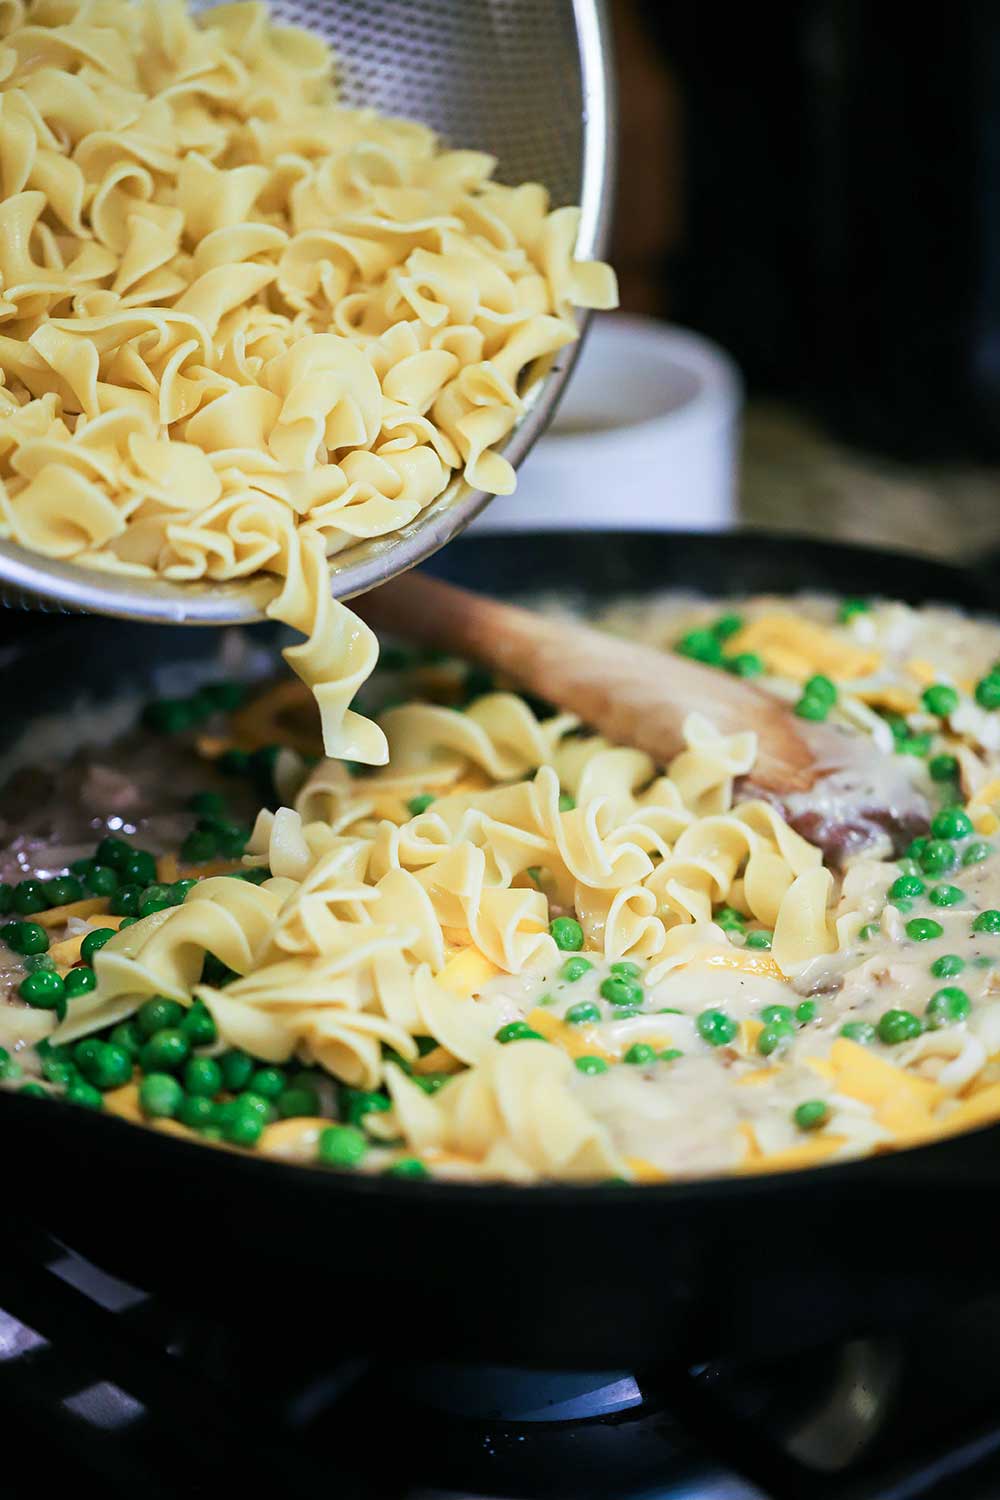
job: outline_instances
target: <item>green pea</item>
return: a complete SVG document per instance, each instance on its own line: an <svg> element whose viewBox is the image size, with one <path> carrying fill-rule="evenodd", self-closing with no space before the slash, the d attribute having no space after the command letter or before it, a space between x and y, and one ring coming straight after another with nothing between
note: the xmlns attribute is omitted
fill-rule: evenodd
<svg viewBox="0 0 1000 1500"><path fill-rule="evenodd" d="M134 1021L125 1021L115 1026L111 1031L109 1040L113 1044L122 1048L127 1051L133 1060L137 1058L142 1044L142 1038L137 1025Z"/></svg>
<svg viewBox="0 0 1000 1500"><path fill-rule="evenodd" d="M42 883L36 879L28 879L17 884L14 889L12 900L12 904L14 911L21 915L33 915L48 908L50 904L46 897Z"/></svg>
<svg viewBox="0 0 1000 1500"><path fill-rule="evenodd" d="M55 971L56 967L55 962L50 953L42 953L35 955L28 955L24 957L23 966L26 972L31 973L41 970Z"/></svg>
<svg viewBox="0 0 1000 1500"><path fill-rule="evenodd" d="M972 821L962 808L955 806L943 808L934 816L931 825L931 833L935 839L958 839L968 837L973 831Z"/></svg>
<svg viewBox="0 0 1000 1500"><path fill-rule="evenodd" d="M962 857L962 865L969 866L985 861L994 852L993 846L984 841L974 841L965 848Z"/></svg>
<svg viewBox="0 0 1000 1500"><path fill-rule="evenodd" d="M817 1012L816 1002L812 1000L805 1000L796 1006L795 1011L795 1019L802 1024L807 1024L815 1019Z"/></svg>
<svg viewBox="0 0 1000 1500"><path fill-rule="evenodd" d="M340 1169L353 1169L360 1165L368 1150L368 1144L363 1132L351 1126L335 1125L321 1131L317 1144L318 1159L323 1166Z"/></svg>
<svg viewBox="0 0 1000 1500"><path fill-rule="evenodd" d="M216 1025L210 1013L201 1000L195 1000L180 1022L180 1028L193 1048L208 1046L214 1043L218 1036Z"/></svg>
<svg viewBox="0 0 1000 1500"><path fill-rule="evenodd" d="M754 652L746 652L736 654L725 659L724 664L727 671L739 677L748 678L764 675L766 669L765 664L760 655Z"/></svg>
<svg viewBox="0 0 1000 1500"><path fill-rule="evenodd" d="M3 940L15 952L22 955L30 955L46 952L49 947L48 933L40 924L29 922L13 922L5 925L2 931Z"/></svg>
<svg viewBox="0 0 1000 1500"><path fill-rule="evenodd" d="M8 915L12 909L13 903L13 886L6 882L0 882L0 915Z"/></svg>
<svg viewBox="0 0 1000 1500"><path fill-rule="evenodd" d="M949 1026L967 1018L971 1009L971 1002L967 992L956 986L947 986L935 992L931 998L926 1009L927 1026L933 1030Z"/></svg>
<svg viewBox="0 0 1000 1500"><path fill-rule="evenodd" d="M624 1054L623 1060L626 1064L637 1065L647 1065L654 1061L656 1055L654 1047L644 1043L635 1043L628 1048Z"/></svg>
<svg viewBox="0 0 1000 1500"><path fill-rule="evenodd" d="M43 882L43 890L47 903L50 908L71 904L82 899L84 894L83 885L76 877L70 875L59 877Z"/></svg>
<svg viewBox="0 0 1000 1500"><path fill-rule="evenodd" d="M610 973L617 977L625 979L638 979L642 972L641 968L638 964L628 961L618 961L610 965Z"/></svg>
<svg viewBox="0 0 1000 1500"><path fill-rule="evenodd" d="M145 1074L175 1071L182 1066L190 1054L190 1046L187 1038L179 1028L165 1028L159 1031L144 1044L139 1054L139 1066Z"/></svg>
<svg viewBox="0 0 1000 1500"><path fill-rule="evenodd" d="M712 632L718 640L724 641L736 634L743 628L744 621L742 617L735 613L727 613L720 616L711 627Z"/></svg>
<svg viewBox="0 0 1000 1500"><path fill-rule="evenodd" d="M838 620L842 623L847 623L857 615L869 612L871 606L863 598L849 597L843 600L838 611Z"/></svg>
<svg viewBox="0 0 1000 1500"><path fill-rule="evenodd" d="M422 1091L428 1094L433 1094L439 1091L450 1079L452 1075L444 1072L435 1072L415 1075L413 1080Z"/></svg>
<svg viewBox="0 0 1000 1500"><path fill-rule="evenodd" d="M742 914L730 906L721 906L713 916L713 921L719 926L725 929L730 927L742 932L745 925L745 919Z"/></svg>
<svg viewBox="0 0 1000 1500"><path fill-rule="evenodd" d="M138 916L143 889L140 885L134 884L120 885L111 896L109 906L111 914L123 916Z"/></svg>
<svg viewBox="0 0 1000 1500"><path fill-rule="evenodd" d="M74 1079L67 1085L64 1097L68 1103L91 1110L98 1111L103 1108L103 1097L97 1088L81 1079Z"/></svg>
<svg viewBox="0 0 1000 1500"><path fill-rule="evenodd" d="M79 1071L73 1063L55 1061L46 1057L42 1062L42 1074L44 1078L55 1086L65 1088L72 1081L79 1076Z"/></svg>
<svg viewBox="0 0 1000 1500"><path fill-rule="evenodd" d="M920 836L911 841L906 850L906 855L910 858L919 862L920 856L930 841L927 836Z"/></svg>
<svg viewBox="0 0 1000 1500"><path fill-rule="evenodd" d="M183 1078L184 1087L187 1094L212 1098L221 1091L223 1084L222 1070L218 1062L209 1058L191 1058L186 1062Z"/></svg>
<svg viewBox="0 0 1000 1500"><path fill-rule="evenodd" d="M318 1096L312 1088L304 1087L290 1087L282 1092L274 1102L279 1116L283 1119L295 1117L310 1117L318 1115L320 1106Z"/></svg>
<svg viewBox="0 0 1000 1500"><path fill-rule="evenodd" d="M247 685L239 681L228 680L206 684L200 689L200 694L214 709L229 712L239 708L246 699ZM215 796L211 793L201 793L200 797Z"/></svg>
<svg viewBox="0 0 1000 1500"><path fill-rule="evenodd" d="M643 998L642 986L632 980L609 975L601 984L599 990L600 995L614 1006L637 1006L641 1005Z"/></svg>
<svg viewBox="0 0 1000 1500"><path fill-rule="evenodd" d="M6 1048L0 1048L0 1079L8 1081L14 1081L22 1076L23 1070L19 1062L11 1057Z"/></svg>
<svg viewBox="0 0 1000 1500"><path fill-rule="evenodd" d="M382 1176L397 1177L415 1180L425 1179L430 1176L429 1169L418 1158L402 1158L384 1170Z"/></svg>
<svg viewBox="0 0 1000 1500"><path fill-rule="evenodd" d="M44 1009L59 1009L60 1003L65 1004L65 987L63 979L54 970L39 970L28 975L21 982L18 988L19 995L26 1003L34 1007Z"/></svg>
<svg viewBox="0 0 1000 1500"><path fill-rule="evenodd" d="M929 761L928 770L931 777L935 782L945 782L957 780L959 773L959 762L955 756L948 754L940 754L935 756Z"/></svg>
<svg viewBox="0 0 1000 1500"><path fill-rule="evenodd" d="M880 935L881 931L881 926L879 922L872 922L864 925L859 931L858 936L859 941L866 942Z"/></svg>
<svg viewBox="0 0 1000 1500"><path fill-rule="evenodd" d="M523 1021L514 1021L500 1028L495 1034L495 1039L502 1044L528 1039L534 1039L543 1040L540 1034Z"/></svg>
<svg viewBox="0 0 1000 1500"><path fill-rule="evenodd" d="M188 1094L182 1098L177 1117L181 1123L191 1129L199 1131L216 1125L217 1109L212 1099L208 1096L196 1094Z"/></svg>
<svg viewBox="0 0 1000 1500"><path fill-rule="evenodd" d="M709 1008L700 1013L696 1019L696 1029L703 1040L712 1046L728 1045L738 1034L738 1024L721 1009Z"/></svg>
<svg viewBox="0 0 1000 1500"><path fill-rule="evenodd" d="M251 767L251 757L248 752L237 749L232 749L224 752L214 763L224 776L243 776L249 774Z"/></svg>
<svg viewBox="0 0 1000 1500"><path fill-rule="evenodd" d="M564 1020L571 1025L580 1025L600 1021L601 1015L599 1008L595 1004L588 1002L580 1002L569 1007L564 1016Z"/></svg>
<svg viewBox="0 0 1000 1500"><path fill-rule="evenodd" d="M96 953L116 935L114 929L108 928L100 928L87 933L81 943L80 953L85 962L90 963Z"/></svg>
<svg viewBox="0 0 1000 1500"><path fill-rule="evenodd" d="M909 726L905 717L894 713L885 713L884 718L894 738L898 742L904 740L909 736Z"/></svg>
<svg viewBox="0 0 1000 1500"><path fill-rule="evenodd" d="M187 804L188 810L199 816L223 819L228 815L226 800L220 793L206 790L194 793L188 800Z"/></svg>
<svg viewBox="0 0 1000 1500"><path fill-rule="evenodd" d="M762 1030L757 1039L757 1049L763 1056L769 1056L788 1041L794 1034L794 1027L789 1021L781 1020L775 1020L769 1024Z"/></svg>
<svg viewBox="0 0 1000 1500"><path fill-rule="evenodd" d="M34 1083L29 1083L22 1086L18 1091L19 1095L34 1098L48 1098L47 1090L42 1085Z"/></svg>
<svg viewBox="0 0 1000 1500"><path fill-rule="evenodd" d="M207 952L204 959L201 980L203 984L216 988L222 988L237 976L213 954Z"/></svg>
<svg viewBox="0 0 1000 1500"><path fill-rule="evenodd" d="M929 894L929 900L934 904L940 907L949 907L959 904L965 900L965 892L956 886L944 884L933 887Z"/></svg>
<svg viewBox="0 0 1000 1500"><path fill-rule="evenodd" d="M160 1030L180 1026L185 1014L184 1007L176 1001L160 996L154 996L142 1004L136 1014L135 1020L138 1031L143 1040L148 1040Z"/></svg>
<svg viewBox="0 0 1000 1500"><path fill-rule="evenodd" d="M955 689L947 684L937 683L926 688L922 694L922 703L929 713L941 718L946 718L955 712L959 704L959 695Z"/></svg>
<svg viewBox="0 0 1000 1500"><path fill-rule="evenodd" d="M230 1144L248 1149L254 1147L260 1140L266 1121L254 1112L238 1110L228 1117L222 1127L224 1139Z"/></svg>
<svg viewBox="0 0 1000 1500"><path fill-rule="evenodd" d="M683 1053L680 1049L674 1048L668 1048L661 1051L657 1054L659 1060L669 1062L681 1057Z"/></svg>
<svg viewBox="0 0 1000 1500"><path fill-rule="evenodd" d="M247 1085L255 1069L255 1060L246 1053L237 1049L232 1049L222 1054L218 1061L222 1071L224 1087L231 1092L241 1092Z"/></svg>
<svg viewBox="0 0 1000 1500"><path fill-rule="evenodd" d="M804 685L803 692L804 696L811 697L831 705L837 701L837 688L833 681L827 676L823 674L816 674L808 679Z"/></svg>
<svg viewBox="0 0 1000 1500"><path fill-rule="evenodd" d="M831 705L826 699L804 696L794 704L794 713L801 718L815 722L825 721L828 716Z"/></svg>
<svg viewBox="0 0 1000 1500"><path fill-rule="evenodd" d="M909 874L898 877L889 888L888 895L890 900L901 898L917 898L925 893L926 887L924 883L918 876Z"/></svg>
<svg viewBox="0 0 1000 1500"><path fill-rule="evenodd" d="M96 986L96 975L91 967L74 967L64 978L64 990L66 999L69 1000L93 991Z"/></svg>
<svg viewBox="0 0 1000 1500"><path fill-rule="evenodd" d="M878 1023L877 1029L879 1040L888 1045L895 1045L918 1037L923 1031L922 1022L911 1012L904 1009L890 1009L883 1014Z"/></svg>
<svg viewBox="0 0 1000 1500"><path fill-rule="evenodd" d="M566 961L559 972L559 977L568 982L572 983L578 981L582 976L593 968L593 964L588 960L581 957L575 957Z"/></svg>
<svg viewBox="0 0 1000 1500"><path fill-rule="evenodd" d="M722 665L722 644L712 629L694 629L675 642L674 649L676 653L710 665Z"/></svg>
<svg viewBox="0 0 1000 1500"><path fill-rule="evenodd" d="M896 753L910 755L923 758L929 753L932 737L929 733L908 735L896 741Z"/></svg>
<svg viewBox="0 0 1000 1500"><path fill-rule="evenodd" d="M137 923L138 918L134 917L123 917L119 923L118 930L119 932L124 930Z"/></svg>
<svg viewBox="0 0 1000 1500"><path fill-rule="evenodd" d="M233 1102L233 1112L252 1115L260 1119L263 1123L267 1123L276 1117L276 1109L271 1101L249 1089L238 1094Z"/></svg>
<svg viewBox="0 0 1000 1500"><path fill-rule="evenodd" d="M120 870L131 853L131 846L124 840L113 835L108 835L101 839L95 850L93 863L98 865Z"/></svg>
<svg viewBox="0 0 1000 1500"><path fill-rule="evenodd" d="M155 732L171 735L183 732L191 728L199 716L198 705L192 705L191 700L171 699L163 699L148 704L143 712L142 719L145 726Z"/></svg>
<svg viewBox="0 0 1000 1500"><path fill-rule="evenodd" d="M93 895L104 896L109 896L118 889L119 881L118 873L110 867L94 864L84 878L84 882L87 888Z"/></svg>
<svg viewBox="0 0 1000 1500"><path fill-rule="evenodd" d="M102 1091L106 1091L122 1087L131 1081L133 1074L133 1060L129 1051L113 1043L102 1043L99 1051L88 1069L83 1070L89 1082Z"/></svg>
<svg viewBox="0 0 1000 1500"><path fill-rule="evenodd" d="M767 951L771 949L773 941L773 933L765 929L758 929L747 934L745 941L745 947L752 950Z"/></svg>
<svg viewBox="0 0 1000 1500"><path fill-rule="evenodd" d="M1000 675L992 671L977 682L975 689L975 698L978 705L987 710L992 711L1000 708Z"/></svg>
<svg viewBox="0 0 1000 1500"><path fill-rule="evenodd" d="M181 859L186 863L193 864L206 863L214 858L218 852L218 843L215 833L209 830L202 829L193 831L185 837L180 848Z"/></svg>
<svg viewBox="0 0 1000 1500"><path fill-rule="evenodd" d="M914 918L907 922L905 928L906 934L912 941L919 942L936 940L942 936L944 929L938 921L928 918Z"/></svg>
<svg viewBox="0 0 1000 1500"><path fill-rule="evenodd" d="M798 1128L804 1131L809 1131L817 1129L823 1126L829 1118L830 1112L829 1107L825 1101L819 1100L808 1100L798 1105L793 1113L794 1122Z"/></svg>
<svg viewBox="0 0 1000 1500"><path fill-rule="evenodd" d="M275 1100L285 1089L287 1082L285 1074L279 1069L272 1067L257 1069L252 1076L249 1085L251 1091L270 1100Z"/></svg>
<svg viewBox="0 0 1000 1500"><path fill-rule="evenodd" d="M890 903L900 912L904 914L912 910L913 903L912 899L903 897L897 897L891 899Z"/></svg>
<svg viewBox="0 0 1000 1500"><path fill-rule="evenodd" d="M142 886L147 886L156 880L156 857L151 852L144 850L131 850L118 871L122 882Z"/></svg>
<svg viewBox="0 0 1000 1500"><path fill-rule="evenodd" d="M955 977L965 969L965 962L960 956L953 954L947 954L936 959L930 966L930 972L934 977L941 978Z"/></svg>
<svg viewBox="0 0 1000 1500"><path fill-rule="evenodd" d="M175 904L171 887L161 883L155 883L146 887L140 899L139 912L140 917L144 918L158 911L164 910Z"/></svg>
<svg viewBox="0 0 1000 1500"><path fill-rule="evenodd" d="M218 831L217 835L220 855L226 858L234 859L243 856L252 831L244 826L230 825Z"/></svg>
<svg viewBox="0 0 1000 1500"><path fill-rule="evenodd" d="M582 1056L575 1059L575 1065L578 1071L587 1076L595 1076L608 1072L609 1064L605 1059L599 1056Z"/></svg>
<svg viewBox="0 0 1000 1500"><path fill-rule="evenodd" d="M583 947L584 935L581 924L573 918L565 917L560 917L553 920L550 926L550 932L558 948L562 951L574 952L579 950Z"/></svg>
<svg viewBox="0 0 1000 1500"><path fill-rule="evenodd" d="M414 817L418 816L425 812L435 801L435 797L431 794L424 794L414 797L408 801L407 806L409 813Z"/></svg>
<svg viewBox="0 0 1000 1500"><path fill-rule="evenodd" d="M386 1094L381 1092L346 1089L342 1091L342 1113L346 1115L347 1123L361 1127L367 1114L387 1112L391 1107L391 1102Z"/></svg>
<svg viewBox="0 0 1000 1500"><path fill-rule="evenodd" d="M790 1023L793 1018L793 1011L789 1006L782 1004L771 1004L761 1008L760 1017L765 1024L770 1024L776 1021Z"/></svg>
<svg viewBox="0 0 1000 1500"><path fill-rule="evenodd" d="M972 931L976 933L986 933L993 934L1000 933L1000 910L994 909L987 909L977 914L972 923Z"/></svg>
<svg viewBox="0 0 1000 1500"><path fill-rule="evenodd" d="M929 875L939 875L949 873L958 863L958 855L951 841L934 837L926 843L917 857L922 870Z"/></svg>

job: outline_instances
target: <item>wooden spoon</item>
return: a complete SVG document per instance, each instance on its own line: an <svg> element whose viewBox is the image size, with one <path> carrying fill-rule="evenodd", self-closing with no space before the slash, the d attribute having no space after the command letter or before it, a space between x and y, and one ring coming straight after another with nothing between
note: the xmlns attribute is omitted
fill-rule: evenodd
<svg viewBox="0 0 1000 1500"><path fill-rule="evenodd" d="M809 790L819 777L857 765L864 741L830 726L801 720L774 696L746 681L682 657L621 639L582 623L546 617L410 571L351 604L373 627L458 655L469 656L509 677L525 690L575 714L614 743L640 748L662 765L684 747L683 724L690 712L701 712L724 734L753 730L758 737L758 754L751 776L754 788L780 797Z"/></svg>

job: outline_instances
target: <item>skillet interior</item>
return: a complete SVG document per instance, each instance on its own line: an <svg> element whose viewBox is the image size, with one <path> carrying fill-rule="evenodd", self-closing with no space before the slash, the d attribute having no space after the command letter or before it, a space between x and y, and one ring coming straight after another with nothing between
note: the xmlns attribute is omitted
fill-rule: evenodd
<svg viewBox="0 0 1000 1500"><path fill-rule="evenodd" d="M994 1262L992 1224L1000 1164L1000 1128L993 1127L914 1151L790 1175L639 1188L477 1187L335 1176L208 1149L55 1103L0 1093L0 1118L7 1121L6 1197L83 1252L136 1283L214 1305L233 1303L245 1316L289 1317L350 1343L387 1344L398 1354L405 1323L424 1329L417 1354L565 1367L649 1364L671 1356L708 1357L718 1348L774 1349L922 1314L935 1300L989 1288ZM554 588L594 599L685 586L710 593L818 589L957 603L973 611L990 608L988 578L917 557L762 535L599 534L464 539L435 559L434 572L507 597ZM9 746L32 716L65 708L79 693L148 692L153 665L212 656L219 638L206 632L12 615L0 621L0 650L11 709L0 742ZM254 630L263 647L274 638L268 626Z"/></svg>

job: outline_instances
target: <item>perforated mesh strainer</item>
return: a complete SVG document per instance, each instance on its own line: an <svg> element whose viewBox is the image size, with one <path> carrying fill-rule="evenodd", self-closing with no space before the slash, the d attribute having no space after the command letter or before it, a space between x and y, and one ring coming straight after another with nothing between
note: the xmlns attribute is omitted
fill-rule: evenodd
<svg viewBox="0 0 1000 1500"><path fill-rule="evenodd" d="M541 181L550 190L554 204L579 203L583 209L577 255L598 258L604 250L609 210L613 102L603 0L274 0L270 2L275 19L311 28L327 38L340 58L342 98L428 123L454 145L485 150L498 157L501 182ZM47 559L9 543L0 543L0 599L9 606L64 608L176 623L246 623L257 618L276 585L267 578L224 584L172 584L159 580L131 580ZM489 500L457 479L437 502L400 533L355 546L335 558L331 583L337 596L349 597L424 559L463 528ZM517 467L548 422L579 346L563 350L527 398L527 413L504 447L504 455Z"/></svg>

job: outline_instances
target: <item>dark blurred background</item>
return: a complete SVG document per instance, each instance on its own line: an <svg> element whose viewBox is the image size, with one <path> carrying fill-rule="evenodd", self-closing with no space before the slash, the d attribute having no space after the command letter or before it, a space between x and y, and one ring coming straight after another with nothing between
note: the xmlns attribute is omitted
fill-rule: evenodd
<svg viewBox="0 0 1000 1500"><path fill-rule="evenodd" d="M735 6L710 0L612 0L619 72L621 147L614 255L624 307L694 329L720 344L738 364L747 387L740 505L744 517L760 524L785 524L952 553L1000 538L1000 284L1000 6L955 1L931 18L908 6L852 0L773 0L765 6Z"/></svg>

